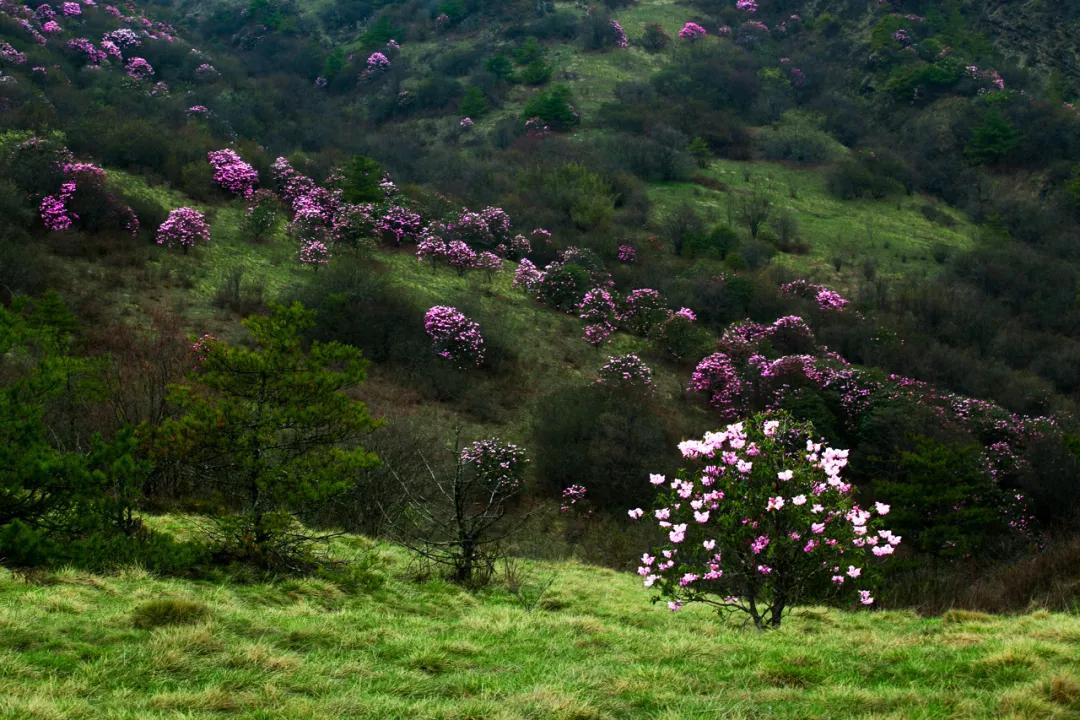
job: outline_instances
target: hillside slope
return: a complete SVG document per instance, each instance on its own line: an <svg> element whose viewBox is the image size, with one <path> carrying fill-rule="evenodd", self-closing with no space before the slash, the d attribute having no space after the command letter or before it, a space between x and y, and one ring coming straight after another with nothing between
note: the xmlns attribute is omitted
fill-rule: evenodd
<svg viewBox="0 0 1080 720"><path fill-rule="evenodd" d="M290 718L555 720L768 718L773 719L1080 718L1080 617L1041 612L1017 617L994 617L958 611L930 620L905 612L850 613L808 608L796 611L780 630L763 634L696 608L674 615L654 604L633 577L574 563L516 563L515 595L502 583L475 596L438 580L419 580L399 549L348 537L336 549L356 567L344 578L245 584L161 580L134 569L103 576L69 570L25 580L0 569L0 717L13 719Z"/></svg>

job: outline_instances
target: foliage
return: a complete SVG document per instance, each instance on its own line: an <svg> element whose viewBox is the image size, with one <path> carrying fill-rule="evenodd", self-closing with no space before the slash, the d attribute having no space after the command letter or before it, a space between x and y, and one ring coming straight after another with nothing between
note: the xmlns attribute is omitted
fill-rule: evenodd
<svg viewBox="0 0 1080 720"><path fill-rule="evenodd" d="M314 511L347 487L349 476L371 465L377 459L357 444L375 425L364 405L345 394L365 379L365 363L357 349L336 343L313 343L306 349L301 335L314 324L314 314L298 304L274 307L269 317L252 317L245 321L255 347L234 346L217 340L201 341L197 348L198 369L188 382L176 388L172 398L181 412L177 418L165 421L155 433L156 454L164 461L178 462L196 472L231 512L217 517L217 540L227 554L266 567L293 569L304 562L313 538L295 519Z"/></svg>
<svg viewBox="0 0 1080 720"><path fill-rule="evenodd" d="M744 612L757 628L780 627L785 610L809 598L829 593L830 587L846 591L864 606L875 602L868 588L868 555L890 556L902 539L880 526L879 519L891 509L878 501L872 510L862 510L854 499L854 488L840 477L849 453L815 442L813 427L784 415L757 415L749 420L680 444L681 454L695 465L669 481L664 475L653 474L649 481L663 490L653 514L671 543L643 556L639 571L646 587L657 587L674 612L687 603L702 602L722 612ZM643 510L633 509L630 518L641 519Z"/></svg>
<svg viewBox="0 0 1080 720"><path fill-rule="evenodd" d="M523 473L527 460L522 448L495 437L452 448L453 464L442 474L436 471L421 454L425 471L420 477L398 477L402 492L401 505L393 510L392 533L409 547L426 558L449 568L453 582L469 586L486 583L490 578L499 553L498 546L514 528L507 523L509 506L523 490Z"/></svg>

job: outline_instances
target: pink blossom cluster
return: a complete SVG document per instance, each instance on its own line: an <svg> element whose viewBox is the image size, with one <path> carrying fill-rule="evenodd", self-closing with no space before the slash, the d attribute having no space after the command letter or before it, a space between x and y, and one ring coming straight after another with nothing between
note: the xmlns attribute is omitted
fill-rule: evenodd
<svg viewBox="0 0 1080 720"><path fill-rule="evenodd" d="M637 250L633 245L623 244L617 248L617 258L619 262L626 264L633 264L637 259Z"/></svg>
<svg viewBox="0 0 1080 720"><path fill-rule="evenodd" d="M166 247L181 247L185 252L192 247L209 242L210 238L210 229L203 214L197 210L189 207L180 207L171 211L165 221L159 226L156 236L157 244Z"/></svg>
<svg viewBox="0 0 1080 720"><path fill-rule="evenodd" d="M697 23L688 21L684 25L680 30L678 34L679 37L685 40L697 40L707 35L707 31L704 27Z"/></svg>
<svg viewBox="0 0 1080 720"><path fill-rule="evenodd" d="M137 47L142 44L142 40L136 32L128 28L119 28L119 29L107 32L102 36L102 42L107 41L125 50Z"/></svg>
<svg viewBox="0 0 1080 720"><path fill-rule="evenodd" d="M752 14L757 12L758 8L758 3L754 0L737 0L735 9Z"/></svg>
<svg viewBox="0 0 1080 720"><path fill-rule="evenodd" d="M257 171L234 151L228 148L208 152L207 159L214 171L213 176L213 181L230 193L242 196L246 198L251 196L259 179Z"/></svg>
<svg viewBox="0 0 1080 720"><path fill-rule="evenodd" d="M745 400L745 389L741 378L731 358L723 353L714 353L702 359L695 368L688 386L689 391L707 395L709 404L720 411L722 417L730 419L741 414Z"/></svg>
<svg viewBox="0 0 1080 720"><path fill-rule="evenodd" d="M574 507L580 503L584 503L588 492L585 486L578 484L573 484L563 489L561 496L560 512L566 513L571 511Z"/></svg>
<svg viewBox="0 0 1080 720"><path fill-rule="evenodd" d="M507 254L512 259L517 259L524 258L532 252L532 244L528 238L523 235L518 234L511 239Z"/></svg>
<svg viewBox="0 0 1080 720"><path fill-rule="evenodd" d="M320 266L328 264L330 259L331 254L329 249L323 241L316 239L310 239L302 242L299 252L299 261L303 264L317 268Z"/></svg>
<svg viewBox="0 0 1080 720"><path fill-rule="evenodd" d="M623 49L629 47L629 42L628 37L622 25L618 21L613 19L610 23L611 30L615 38L615 44L617 48Z"/></svg>
<svg viewBox="0 0 1080 720"><path fill-rule="evenodd" d="M810 282L804 279L800 279L780 285L780 292L785 295L808 298L813 298L821 310L830 310L837 311L842 310L851 302L846 298L828 287Z"/></svg>
<svg viewBox="0 0 1080 720"><path fill-rule="evenodd" d="M41 31L47 34L57 34L63 32L62 27L54 20L48 20L42 24Z"/></svg>
<svg viewBox="0 0 1080 720"><path fill-rule="evenodd" d="M416 239L425 226L419 214L407 208L395 205L390 207L375 223L375 229L382 238L399 247L403 241L412 241Z"/></svg>
<svg viewBox="0 0 1080 720"><path fill-rule="evenodd" d="M459 127L464 130L468 130L472 128L475 124L471 117L465 116L467 117L462 117L459 123Z"/></svg>
<svg viewBox="0 0 1080 720"><path fill-rule="evenodd" d="M191 116L196 116L205 115L209 113L209 109L203 105L193 105L186 110L187 114Z"/></svg>
<svg viewBox="0 0 1080 720"><path fill-rule="evenodd" d="M616 329L617 315L617 310L615 302L610 292L604 288L594 288L586 292L577 308L579 316L586 324L584 339L590 344L596 346L602 345Z"/></svg>
<svg viewBox="0 0 1080 720"><path fill-rule="evenodd" d="M69 177L74 176L80 176L85 179L88 179L100 182L105 180L106 174L102 168L92 163L72 161L61 164L61 170L64 175Z"/></svg>
<svg viewBox="0 0 1080 720"><path fill-rule="evenodd" d="M634 353L625 355L609 357L607 361L600 369L596 380L597 384L615 388L638 388L649 389L653 387L652 369Z"/></svg>
<svg viewBox="0 0 1080 720"><path fill-rule="evenodd" d="M679 451L692 466L672 479L653 473L649 481L660 493L652 515L668 542L642 557L638 571L646 587L658 589L673 611L695 601L723 610L747 613L760 628L765 624L779 625L782 614L817 584L828 584L835 593L850 587L856 601L864 606L874 603L870 590L858 587L872 558L891 555L902 539L879 525L892 508L880 502L865 510L853 501L854 488L842 478L849 452L829 447L811 437L812 428L782 414L774 416L762 415L679 444ZM642 519L646 513L638 507L628 512L632 519Z"/></svg>
<svg viewBox="0 0 1080 720"><path fill-rule="evenodd" d="M153 76L155 72L151 64L145 58L139 57L133 57L128 60L125 66L125 71L128 76L134 79L139 80L147 79Z"/></svg>
<svg viewBox="0 0 1080 720"><path fill-rule="evenodd" d="M376 71L386 69L390 67L390 60L384 53L376 51L369 56L366 62L367 69L370 71Z"/></svg>
<svg viewBox="0 0 1080 720"><path fill-rule="evenodd" d="M522 259L519 263L514 275L513 286L529 292L535 291L543 281L545 273L528 259Z"/></svg>
<svg viewBox="0 0 1080 720"><path fill-rule="evenodd" d="M460 462L471 470L494 492L516 489L521 485L523 471L528 459L523 449L518 445L503 441L496 437L473 442L461 450Z"/></svg>
<svg viewBox="0 0 1080 720"><path fill-rule="evenodd" d="M82 9L78 2L62 2L61 9L63 15L68 17L79 16L82 14Z"/></svg>
<svg viewBox="0 0 1080 720"><path fill-rule="evenodd" d="M22 65L26 63L27 59L26 55L18 50L7 42L4 42L0 44L0 59L16 65Z"/></svg>
<svg viewBox="0 0 1080 720"><path fill-rule="evenodd" d="M69 229L78 218L76 214L67 208L66 203L73 198L77 188L76 181L67 181L62 184L58 194L46 196L42 199L39 208L39 214L46 229L55 232Z"/></svg>
<svg viewBox="0 0 1080 720"><path fill-rule="evenodd" d="M426 312L424 320L425 330L432 340L436 354L461 366L470 365L478 366L482 364L484 356L484 340L478 324L453 307L447 306L434 306Z"/></svg>
<svg viewBox="0 0 1080 720"><path fill-rule="evenodd" d="M647 334L661 324L668 318L669 312L659 291L649 288L639 288L631 291L624 300L618 318L631 332L643 335Z"/></svg>
<svg viewBox="0 0 1080 720"><path fill-rule="evenodd" d="M511 238L511 219L506 211L498 207L488 206L479 211L474 211L464 208L455 220L447 226L449 231L456 238L475 245L492 246L509 242Z"/></svg>
<svg viewBox="0 0 1080 720"><path fill-rule="evenodd" d="M195 72L196 77L202 80L210 80L219 76L219 73L213 65L208 63L203 63L196 67Z"/></svg>

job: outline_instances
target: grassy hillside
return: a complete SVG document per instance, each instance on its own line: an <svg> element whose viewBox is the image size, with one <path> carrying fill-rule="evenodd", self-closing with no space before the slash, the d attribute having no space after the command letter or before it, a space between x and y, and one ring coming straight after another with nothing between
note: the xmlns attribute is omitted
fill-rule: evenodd
<svg viewBox="0 0 1080 720"><path fill-rule="evenodd" d="M569 720L612 718L830 718L1080 718L1080 617L1039 612L1015 618L956 611L931 620L906 612L849 613L819 608L797 610L781 630L764 634L693 608L674 614L650 601L635 577L573 563L520 565L524 589L514 595L503 582L474 596L440 580L419 580L400 549L352 537L339 540L334 552L354 563L348 577L248 584L156 579L135 568L105 577L67 570L26 580L0 570L0 718L84 718L465 718Z"/></svg>

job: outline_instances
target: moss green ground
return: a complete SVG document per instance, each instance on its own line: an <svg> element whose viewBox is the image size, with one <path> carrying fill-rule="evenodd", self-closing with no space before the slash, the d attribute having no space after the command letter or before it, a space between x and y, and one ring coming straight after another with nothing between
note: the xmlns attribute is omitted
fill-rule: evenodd
<svg viewBox="0 0 1080 720"><path fill-rule="evenodd" d="M344 585L322 578L250 584L159 579L135 569L104 576L66 570L27 581L0 569L0 719L286 718L456 719L746 718L835 719L992 718L1080 718L1080 617L1038 612L1017 618L957 612L928 620L907 612L849 613L818 608L797 610L779 631L762 634L694 607L675 615L652 603L635 577L570 562L526 565L532 582L555 580L531 609L500 585L473 595L440 581L416 579L400 549L345 537L334 552L370 567ZM164 600L186 602L174 618L148 611L148 603Z"/></svg>

